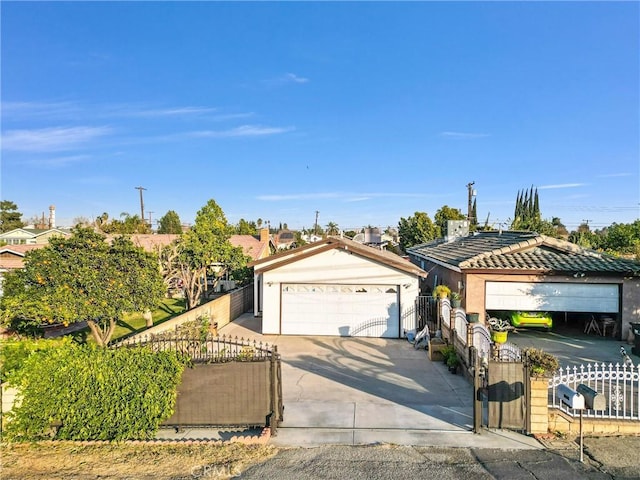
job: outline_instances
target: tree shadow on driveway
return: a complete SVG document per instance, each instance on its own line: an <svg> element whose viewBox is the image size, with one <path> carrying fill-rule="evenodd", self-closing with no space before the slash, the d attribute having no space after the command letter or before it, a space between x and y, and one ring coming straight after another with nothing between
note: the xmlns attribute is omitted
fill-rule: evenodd
<svg viewBox="0 0 640 480"><path fill-rule="evenodd" d="M277 340L283 363L283 385L285 405L295 402L346 402L357 404L360 412L366 409L373 415L396 415L401 414L418 418L405 409L410 409L467 430L471 428L472 386L462 375L452 375L442 362L430 362L424 350L415 350L408 341L372 338L340 337L281 337ZM373 419L381 424L389 424L390 419ZM398 419L397 424L407 425ZM412 428L421 429L420 424ZM425 424L429 423L425 417Z"/></svg>

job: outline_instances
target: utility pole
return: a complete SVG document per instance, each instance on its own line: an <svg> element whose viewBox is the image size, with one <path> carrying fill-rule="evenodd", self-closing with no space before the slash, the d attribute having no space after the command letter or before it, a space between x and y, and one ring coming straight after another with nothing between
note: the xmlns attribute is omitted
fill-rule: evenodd
<svg viewBox="0 0 640 480"><path fill-rule="evenodd" d="M144 213L143 193L143 190L146 190L146 188L139 186L134 188L138 190L139 190L140 196L141 219L143 222L145 218Z"/></svg>
<svg viewBox="0 0 640 480"><path fill-rule="evenodd" d="M314 231L314 235L316 235L317 237L318 225L318 219L319 211L316 210L315 213L315 218Z"/></svg>
<svg viewBox="0 0 640 480"><path fill-rule="evenodd" d="M152 211L148 211L149 217L149 227L152 228L152 213L155 213Z"/></svg>
<svg viewBox="0 0 640 480"><path fill-rule="evenodd" d="M475 195L475 191L473 190L473 186L476 182L471 182L467 184L468 194L468 202L467 219L471 225L472 222L473 224L472 202Z"/></svg>

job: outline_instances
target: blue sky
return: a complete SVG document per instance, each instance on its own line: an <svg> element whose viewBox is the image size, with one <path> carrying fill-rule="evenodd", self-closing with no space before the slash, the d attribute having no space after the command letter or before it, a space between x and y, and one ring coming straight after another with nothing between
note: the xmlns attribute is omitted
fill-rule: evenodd
<svg viewBox="0 0 640 480"><path fill-rule="evenodd" d="M343 228L397 225L399 219L423 210L432 217L443 204L467 211L467 183L475 181L478 217L496 226L511 220L518 190L537 187L543 218L559 217L571 230L586 219L594 228L637 220L640 210L639 2L427 2L223 3L117 2L1 2L1 198L15 201L26 217L43 214L55 203L58 225L70 225L75 217L140 212L138 185L144 187L145 216L155 219L174 209L184 222L192 222L198 209L213 197L233 224L241 218L287 224L291 228L312 227L317 209L321 226L333 221Z"/></svg>

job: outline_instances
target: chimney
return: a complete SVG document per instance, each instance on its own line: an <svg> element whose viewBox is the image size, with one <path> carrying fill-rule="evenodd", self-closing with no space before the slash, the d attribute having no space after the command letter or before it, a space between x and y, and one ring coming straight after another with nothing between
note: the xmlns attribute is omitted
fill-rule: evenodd
<svg viewBox="0 0 640 480"><path fill-rule="evenodd" d="M263 228L261 229L260 230L260 242L263 243L268 243L269 241L269 228Z"/></svg>
<svg viewBox="0 0 640 480"><path fill-rule="evenodd" d="M50 205L49 208L49 229L51 229L56 228L55 221L55 207L54 205Z"/></svg>

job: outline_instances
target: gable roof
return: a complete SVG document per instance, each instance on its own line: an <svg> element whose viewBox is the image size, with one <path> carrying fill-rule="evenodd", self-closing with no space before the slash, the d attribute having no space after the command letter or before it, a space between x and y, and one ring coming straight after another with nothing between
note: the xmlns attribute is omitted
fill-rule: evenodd
<svg viewBox="0 0 640 480"><path fill-rule="evenodd" d="M268 271L299 260L324 252L335 249L352 252L357 255L386 265L392 268L423 277L428 276L425 271L401 257L391 252L381 250L361 244L345 238L337 237L329 237L320 241L305 245L298 248L273 255L264 259L251 262L248 266L253 266L256 273Z"/></svg>
<svg viewBox="0 0 640 480"><path fill-rule="evenodd" d="M242 247L244 254L250 256L254 261L263 258L265 255L265 250L268 250L269 246L269 242L263 242L254 236L252 235L230 235L229 242L234 246L238 246Z"/></svg>
<svg viewBox="0 0 640 480"><path fill-rule="evenodd" d="M28 251L45 247L47 244L21 244L19 245L8 245L0 247L0 270L5 270L20 269L24 267L24 256Z"/></svg>
<svg viewBox="0 0 640 480"><path fill-rule="evenodd" d="M35 238L44 234L53 232L64 235L70 235L71 232L57 228L46 229L26 228L21 227L0 234L0 238L14 238L18 233L22 237Z"/></svg>
<svg viewBox="0 0 640 480"><path fill-rule="evenodd" d="M508 232L480 232L450 241L440 240L413 247L408 250L410 254L427 259L456 271L467 270L508 270L550 273L577 273L575 272L606 274L611 273L640 276L640 263L585 249L566 241L560 240L533 232Z"/></svg>

